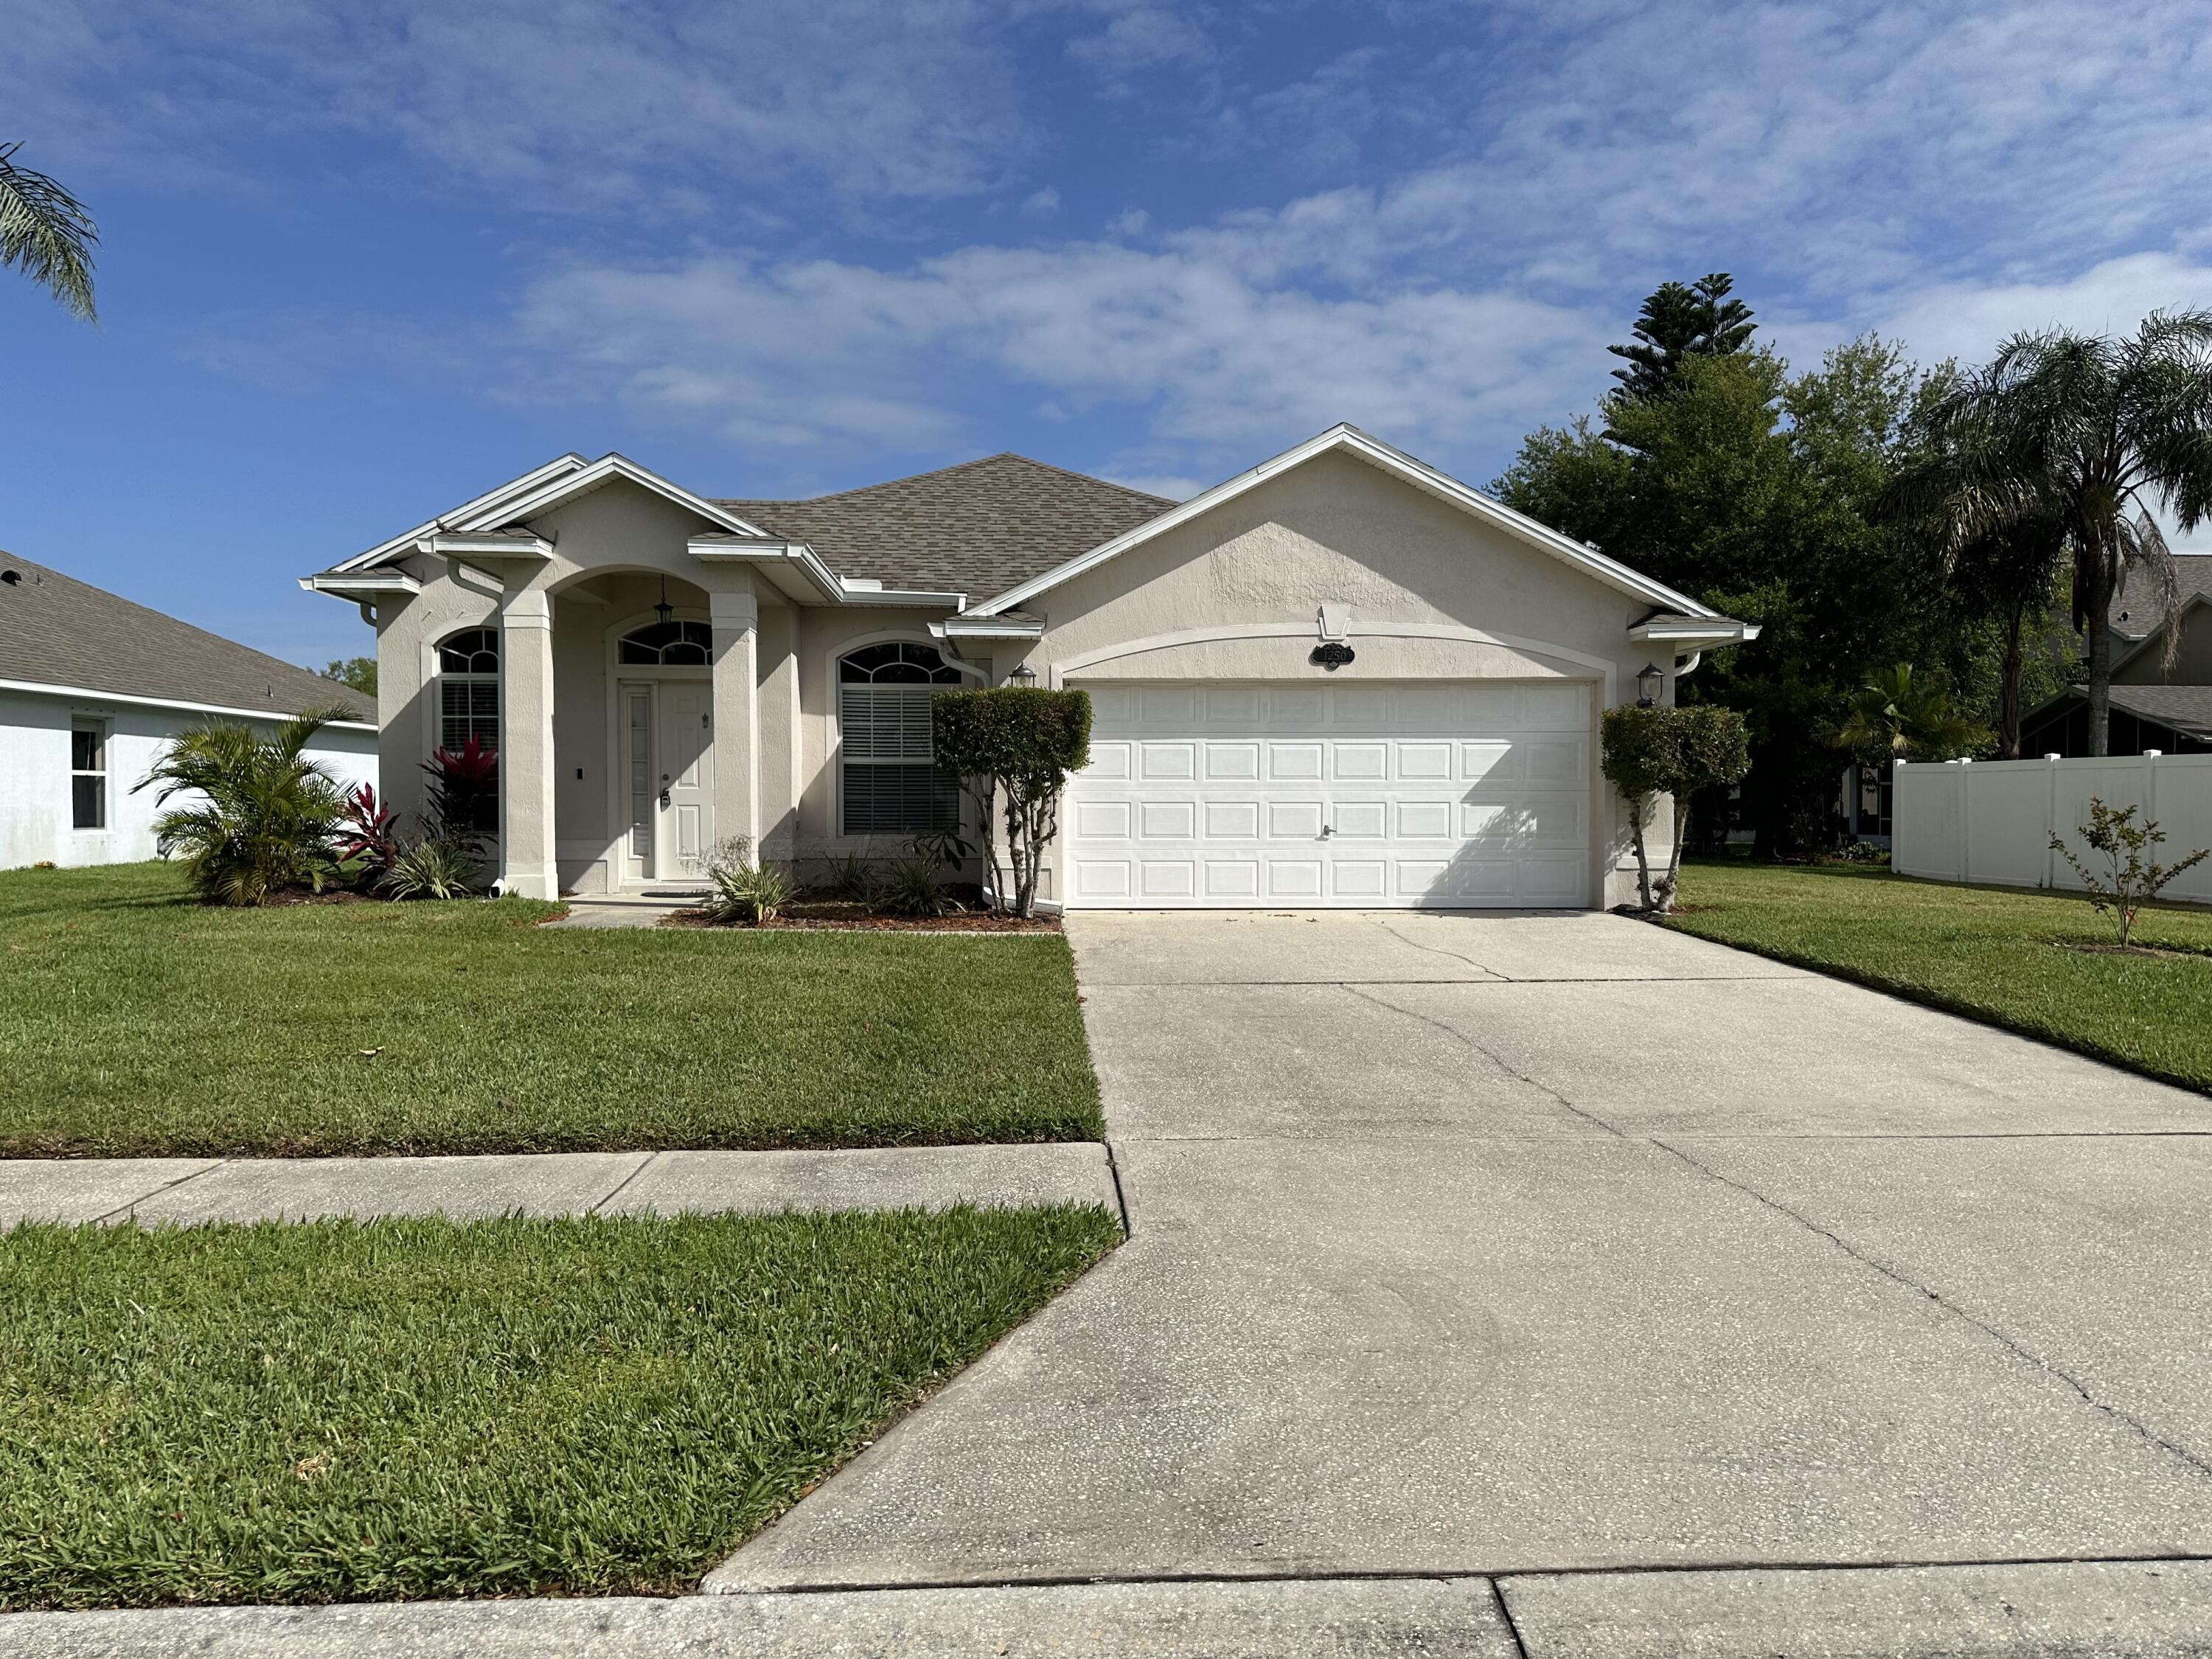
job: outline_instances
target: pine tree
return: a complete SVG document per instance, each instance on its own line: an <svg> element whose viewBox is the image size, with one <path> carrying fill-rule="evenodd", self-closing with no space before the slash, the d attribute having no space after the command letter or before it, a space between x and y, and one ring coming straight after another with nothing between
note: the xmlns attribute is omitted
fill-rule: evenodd
<svg viewBox="0 0 2212 1659"><path fill-rule="evenodd" d="M1684 358L1692 355L1729 356L1741 349L1755 330L1752 310L1741 300L1729 299L1733 280L1729 273L1711 273L1690 284L1667 282L1645 300L1634 326L1635 343L1608 345L1609 352L1628 360L1632 367L1613 371L1628 397L1641 401L1657 398L1674 389Z"/></svg>

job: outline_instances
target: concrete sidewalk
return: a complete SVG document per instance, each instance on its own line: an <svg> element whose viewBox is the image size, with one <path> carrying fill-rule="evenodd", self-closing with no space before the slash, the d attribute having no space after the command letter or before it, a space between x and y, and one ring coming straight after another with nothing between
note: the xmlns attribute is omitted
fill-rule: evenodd
<svg viewBox="0 0 2212 1659"><path fill-rule="evenodd" d="M859 1209L1080 1202L1119 1206L1106 1148L1093 1142L809 1152L681 1152L301 1159L104 1159L0 1161L0 1228L25 1220L162 1223L443 1213L460 1218L497 1215Z"/></svg>
<svg viewBox="0 0 2212 1659"><path fill-rule="evenodd" d="M1124 1659L1124 1656L1176 1656L1177 1659L1845 1659L2045 1656L2137 1659L2212 1652L2212 1566L2192 1562L1526 1577L1187 1582L878 1590L639 1600L504 1601L0 1615L0 1659Z"/></svg>

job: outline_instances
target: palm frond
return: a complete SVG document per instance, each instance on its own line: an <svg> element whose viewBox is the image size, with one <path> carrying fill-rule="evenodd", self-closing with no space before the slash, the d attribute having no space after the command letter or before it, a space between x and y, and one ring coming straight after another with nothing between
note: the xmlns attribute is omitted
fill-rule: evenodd
<svg viewBox="0 0 2212 1659"><path fill-rule="evenodd" d="M47 288L60 302L85 321L96 322L93 270L99 232L84 205L52 177L18 165L13 159L20 143L0 144L0 264L12 266Z"/></svg>

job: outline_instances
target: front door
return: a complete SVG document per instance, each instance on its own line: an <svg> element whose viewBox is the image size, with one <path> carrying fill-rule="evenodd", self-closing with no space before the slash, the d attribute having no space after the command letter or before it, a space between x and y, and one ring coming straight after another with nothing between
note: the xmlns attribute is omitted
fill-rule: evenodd
<svg viewBox="0 0 2212 1659"><path fill-rule="evenodd" d="M659 684L656 752L660 864L656 874L660 880L702 877L714 840L713 795L712 686L708 681L664 681Z"/></svg>

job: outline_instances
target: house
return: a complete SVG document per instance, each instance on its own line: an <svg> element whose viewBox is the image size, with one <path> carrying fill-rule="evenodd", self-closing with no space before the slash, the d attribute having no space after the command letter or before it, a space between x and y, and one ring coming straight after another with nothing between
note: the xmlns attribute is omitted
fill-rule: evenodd
<svg viewBox="0 0 2212 1659"><path fill-rule="evenodd" d="M2138 755L2153 750L2167 754L2212 752L2212 553L2176 556L2176 602L2182 611L2179 654L2170 668L2165 665L2160 634L2163 611L2139 581L2124 584L2112 605L2112 621L2117 635L2112 678L2108 752L2113 756ZM2070 758L2088 755L2087 688L2076 684L2044 702L2023 716L2021 753L2027 757L2055 753Z"/></svg>
<svg viewBox="0 0 2212 1659"><path fill-rule="evenodd" d="M171 738L210 718L241 720L261 729L307 708L343 708L351 718L325 727L312 751L347 787L377 780L376 734L363 699L345 687L21 557L0 552L0 869L43 862L76 866L154 858L155 791L132 792Z"/></svg>
<svg viewBox="0 0 2212 1659"><path fill-rule="evenodd" d="M381 768L394 805L418 809L422 757L473 736L497 748L502 773L497 856L505 890L532 895L629 889L690 877L720 837L750 836L765 859L805 866L848 853L888 854L915 832L957 822L960 795L932 766L928 699L935 687L1028 684L1086 689L1094 701L1093 763L1070 787L1042 896L1073 907L1584 906L1623 901L1632 890L1625 808L1598 769L1599 712L1646 693L1665 699L1704 651L1755 632L1349 426L1339 426L1181 504L1009 454L807 501L732 499L700 495L620 456L564 456L302 581L360 605L378 629Z"/></svg>

